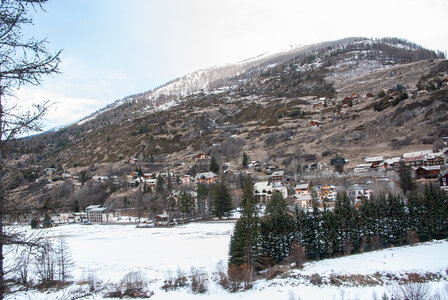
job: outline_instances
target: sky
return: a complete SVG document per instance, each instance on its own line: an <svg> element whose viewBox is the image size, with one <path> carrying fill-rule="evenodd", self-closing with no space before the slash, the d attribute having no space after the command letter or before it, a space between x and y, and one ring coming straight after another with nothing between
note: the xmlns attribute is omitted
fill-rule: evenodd
<svg viewBox="0 0 448 300"><path fill-rule="evenodd" d="M49 0L44 6L45 12L37 11L32 14L33 24L24 28L24 36L48 39L48 50L55 52L62 49L60 74L48 77L38 86L24 86L17 93L21 108L48 100L54 103L43 121L45 130L76 121L123 97L150 90L180 76L208 67L241 61L268 52L276 52L294 45L304 45L354 36L375 37L400 37L434 50L448 51L448 26L446 26L447 0L378 0L374 1L352 0L326 1L280 0L54 0Z"/></svg>

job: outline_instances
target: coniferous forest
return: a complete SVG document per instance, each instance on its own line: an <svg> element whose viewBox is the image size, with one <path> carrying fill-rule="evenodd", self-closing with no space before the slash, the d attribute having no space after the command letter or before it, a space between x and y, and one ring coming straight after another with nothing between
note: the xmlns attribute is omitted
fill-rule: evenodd
<svg viewBox="0 0 448 300"><path fill-rule="evenodd" d="M284 262L296 262L299 256L302 260L316 260L404 245L436 239L448 238L448 194L432 185L426 185L423 193L408 194L407 199L392 194L382 195L355 203L345 194L338 195L334 209L318 207L316 198L311 210L303 210L296 207L295 212L291 214L280 192L275 192L267 204L264 216L260 218L252 192L252 185L250 177L245 184L243 196L243 212L235 227L231 238L229 250L229 268L237 268L242 266L251 270L260 270Z"/></svg>

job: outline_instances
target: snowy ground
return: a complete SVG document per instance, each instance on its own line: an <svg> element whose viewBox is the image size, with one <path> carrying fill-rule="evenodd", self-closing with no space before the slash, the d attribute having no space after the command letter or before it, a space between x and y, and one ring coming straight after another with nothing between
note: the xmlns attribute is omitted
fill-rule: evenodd
<svg viewBox="0 0 448 300"><path fill-rule="evenodd" d="M448 241L437 241L418 245L387 249L379 251L309 263L301 270L292 270L286 278L269 280L258 280L252 290L239 293L228 293L210 278L207 293L202 295L193 294L188 288L167 292L160 289L164 279L177 274L178 269L189 275L192 267L199 269L210 277L221 267L226 265L229 242L234 223L226 223L196 223L169 228L137 228L131 225L70 225L57 227L42 231L45 236L51 239L62 237L68 242L75 263L73 275L75 283L92 273L104 282L117 283L127 272L140 270L150 282L150 288L155 293L152 299L299 299L380 299L385 292L390 294L396 287L396 283L388 279L391 275L400 278L411 272L423 274L429 272L443 275L441 280L430 283L431 293L440 295L442 299L448 299ZM331 277L335 275L357 275L372 276L376 274L385 283L377 285L360 286L356 283L344 284L339 287L329 283ZM10 299L64 299L61 292L45 294L34 292L29 292ZM322 276L324 285L312 285L308 277L316 273ZM100 295L94 299L103 299Z"/></svg>

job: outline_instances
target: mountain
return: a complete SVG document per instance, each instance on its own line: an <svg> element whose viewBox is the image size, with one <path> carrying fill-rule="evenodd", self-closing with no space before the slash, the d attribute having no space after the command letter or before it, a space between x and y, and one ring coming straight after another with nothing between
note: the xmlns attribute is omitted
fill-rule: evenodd
<svg viewBox="0 0 448 300"><path fill-rule="evenodd" d="M172 81L156 89L119 100L75 124L60 130L33 138L31 144L45 143L45 154L36 155L36 161L61 165L64 169L101 164L119 163L132 156L147 162L154 162L154 158L162 165L173 165L176 161L181 171L185 157L196 151L220 152L226 159L236 158L234 151L247 151L253 159L267 160L280 159L287 163L294 159L309 161L327 161L336 154L342 155L354 162L372 154L394 155L410 149L430 148L438 138L448 134L447 116L442 112L447 110L447 91L439 89L441 80L448 76L448 64L441 53L425 49L411 42L396 38L371 39L356 37L299 47L279 53L261 56L241 62L198 71ZM343 107L343 99L358 94L349 107ZM323 123L319 128L310 127L310 121L316 119ZM378 98L382 90L388 91L395 88L395 96L387 94ZM405 92L408 99L398 100ZM367 93L373 94L375 98L365 98ZM417 94L418 90L426 90L426 94ZM220 144L220 149L212 147Z"/></svg>

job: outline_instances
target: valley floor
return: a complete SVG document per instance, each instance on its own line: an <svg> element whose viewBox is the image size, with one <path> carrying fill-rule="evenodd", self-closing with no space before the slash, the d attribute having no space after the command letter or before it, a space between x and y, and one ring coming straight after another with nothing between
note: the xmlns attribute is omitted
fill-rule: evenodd
<svg viewBox="0 0 448 300"><path fill-rule="evenodd" d="M195 223L169 228L146 228L140 229L130 225L70 225L52 228L41 232L45 236L51 239L64 238L69 245L74 265L72 275L75 283L93 276L105 283L118 283L126 273L133 271L141 271L149 281L149 290L155 291L151 299L303 299L381 299L384 293L390 295L399 290L398 282L413 273L428 279L429 294L440 295L440 299L448 299L448 240L423 243L413 246L399 247L344 257L306 263L302 270L291 270L272 280L257 280L251 290L238 293L229 293L217 283L217 272L225 269L228 252L228 246L234 223ZM206 275L208 291L204 294L194 294L189 287L166 292L161 287L165 279L176 277L178 273L184 273L188 278L193 267ZM16 295L9 299L64 299L67 291L32 292ZM320 274L322 284L311 284L312 274ZM104 299L99 295L94 299ZM78 286L74 283L69 289Z"/></svg>

